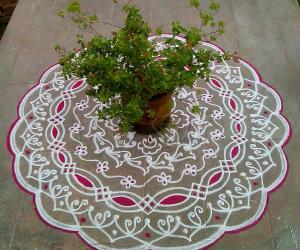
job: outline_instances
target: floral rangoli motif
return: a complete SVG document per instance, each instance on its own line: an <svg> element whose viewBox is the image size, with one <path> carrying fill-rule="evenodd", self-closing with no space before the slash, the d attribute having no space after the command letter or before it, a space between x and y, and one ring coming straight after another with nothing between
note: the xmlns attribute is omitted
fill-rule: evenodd
<svg viewBox="0 0 300 250"><path fill-rule="evenodd" d="M240 60L239 63L227 62L211 63L212 76L208 82L196 81L193 89L183 88L174 100L175 105L172 112L172 121L176 126L167 128L162 132L150 135L141 135L133 131L126 134L119 134L116 120L98 120L96 113L104 105L85 95L87 84L85 79L64 80L60 65L54 65L44 73L36 86L27 93L20 103L18 112L19 116L10 133L10 147L14 157L14 173L19 184L34 195L37 209L42 218L51 225L64 230L77 232L88 244L97 249L191 249L197 249L205 247L213 243L227 231L237 231L256 222L264 212L268 194L284 180L287 170L287 160L282 148L287 141L290 133L290 126L281 113L281 100L277 93L269 86L263 83L257 72L246 61ZM164 49L164 39L169 35L163 35L158 39L157 49ZM193 113L191 109L197 102L201 112ZM207 48L220 51L215 45L204 43Z"/></svg>

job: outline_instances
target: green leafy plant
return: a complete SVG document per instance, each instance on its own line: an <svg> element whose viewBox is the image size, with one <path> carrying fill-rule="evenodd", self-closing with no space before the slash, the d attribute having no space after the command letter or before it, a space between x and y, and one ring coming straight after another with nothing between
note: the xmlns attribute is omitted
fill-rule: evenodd
<svg viewBox="0 0 300 250"><path fill-rule="evenodd" d="M209 68L210 62L214 60L220 61L229 59L233 56L228 53L223 54L200 48L195 51L194 47L201 41L215 41L218 35L224 34L224 22L215 18L220 8L219 4L213 0L211 0L208 9L204 10L199 0L189 0L189 5L199 13L199 27L185 27L179 20L171 23L172 36L166 39L167 48L160 50L155 49L156 39L149 41L149 37L152 30L144 20L137 6L130 2L123 5L122 9L126 16L123 27L99 21L95 14L89 15L82 12L81 7L78 1L74 0L65 9L57 14L62 17L68 17L83 30L89 30L95 33L92 39L87 41L81 34L77 34L77 42L81 49L79 53L73 50L67 51L56 44L55 49L60 52L60 63L63 67L63 73L66 78L74 76L81 78L86 78L90 87L87 91L88 95L95 97L100 101L106 104L104 108L99 111L99 119L105 119L118 118L121 131L128 131L146 112L150 118L155 116L155 111L148 107L149 100L166 93L175 93L180 88L185 86L192 87L195 80L200 79L208 80L211 72ZM97 33L93 26L96 22L117 27L118 31L113 33L111 38L107 38ZM187 41L183 42L174 37L181 34ZM159 27L156 31L157 38L163 33ZM199 112L199 107L195 106L192 112ZM112 1L117 4L117 0Z"/></svg>

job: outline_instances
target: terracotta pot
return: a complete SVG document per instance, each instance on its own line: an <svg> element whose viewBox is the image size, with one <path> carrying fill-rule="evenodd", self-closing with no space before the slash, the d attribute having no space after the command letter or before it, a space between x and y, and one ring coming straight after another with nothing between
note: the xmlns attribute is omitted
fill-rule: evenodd
<svg viewBox="0 0 300 250"><path fill-rule="evenodd" d="M139 133L146 134L155 133L157 132L168 124L170 120L170 116L173 102L171 93L166 93L149 101L149 107L155 111L155 116L154 118L150 118L146 112L146 110L143 116L139 121L134 124L134 129Z"/></svg>

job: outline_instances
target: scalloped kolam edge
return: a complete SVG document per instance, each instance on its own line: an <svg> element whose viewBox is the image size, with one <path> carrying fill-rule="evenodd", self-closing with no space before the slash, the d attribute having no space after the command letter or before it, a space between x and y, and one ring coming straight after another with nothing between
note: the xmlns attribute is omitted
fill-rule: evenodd
<svg viewBox="0 0 300 250"><path fill-rule="evenodd" d="M67 233L76 233L84 244L88 246L93 249L99 249L92 245L99 245L99 243L94 241L87 235L79 231L62 228L52 224L44 218L36 206L37 202L36 194L30 191L24 186L20 183L16 176L14 167L16 155L11 146L11 136L17 122L21 119L19 110L21 105L26 97L32 92L36 90L40 84L40 82L45 73L58 64L53 64L43 71L36 84L35 84L22 96L18 102L17 107L17 116L13 123L10 126L7 134L7 138L6 145L8 150L12 157L12 175L18 187L25 192L32 195L32 205L38 217L46 224L51 227ZM264 208L261 212L250 224L244 225L237 229L232 230L228 230L224 232L217 238L212 240L205 246L201 249L207 249L218 242L226 233L237 233L245 230L257 224L261 219L265 213L268 207L270 193L276 191L285 181L287 177L289 169L289 164L287 155L283 148L287 145L291 138L292 134L292 128L290 123L283 113L283 97L269 84L263 81L262 77L258 70L250 63L243 59L239 58L239 60L250 67L257 75L260 83L273 90L275 94L277 94L280 100L280 109L278 113L288 126L288 132L287 137L283 139L282 145L280 147L282 151L285 158L286 166L285 173L281 181L272 189L266 193L266 201L264 205ZM224 52L224 49L211 42L203 42L211 45L217 50ZM163 33L161 37L166 37L172 35L167 33ZM182 37L176 36L180 39L185 39ZM177 249L172 247L171 249Z"/></svg>

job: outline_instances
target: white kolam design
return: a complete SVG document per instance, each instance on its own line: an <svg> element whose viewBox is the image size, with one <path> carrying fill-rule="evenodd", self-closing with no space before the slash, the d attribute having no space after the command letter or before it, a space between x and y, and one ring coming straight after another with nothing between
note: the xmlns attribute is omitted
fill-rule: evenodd
<svg viewBox="0 0 300 250"><path fill-rule="evenodd" d="M241 59L239 63L227 62L211 63L212 76L208 82L196 81L193 89L183 88L174 100L175 104L172 113L172 120L176 127L169 127L163 133L143 135L132 132L119 134L116 120L98 120L96 113L104 105L85 95L87 87L85 79L64 79L60 65L51 66L41 77L38 84L21 100L18 111L18 118L10 134L10 147L14 155L14 172L18 183L25 189L34 194L36 207L42 219L52 226L68 231L77 232L83 240L96 249L184 249L199 249L212 244L226 232L239 230L255 223L263 214L270 191L274 190L284 180L287 170L287 160L282 148L287 141L290 133L288 121L281 115L282 104L279 95L269 86L264 83L254 68ZM171 35L164 35L157 39L157 50L164 49L166 45L163 40ZM200 106L200 113L193 114L192 107L196 103ZM216 45L204 43L206 48L221 51Z"/></svg>

